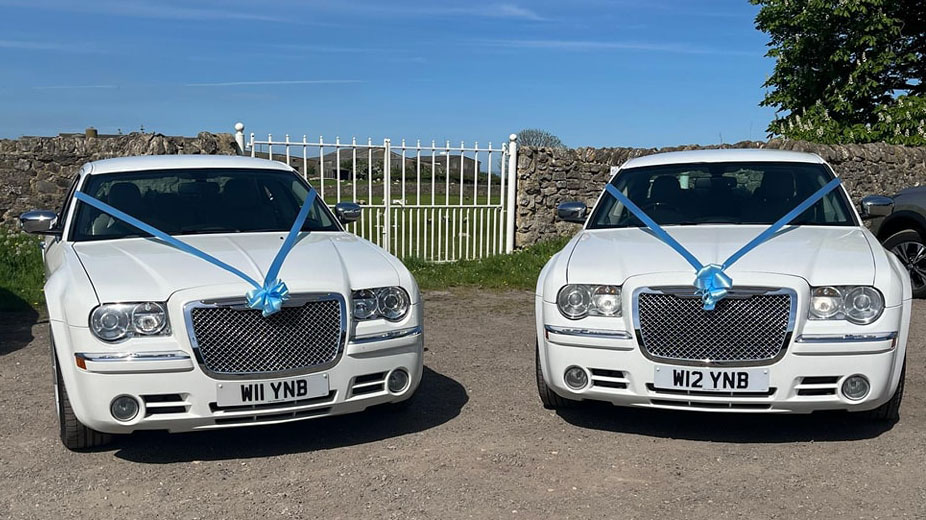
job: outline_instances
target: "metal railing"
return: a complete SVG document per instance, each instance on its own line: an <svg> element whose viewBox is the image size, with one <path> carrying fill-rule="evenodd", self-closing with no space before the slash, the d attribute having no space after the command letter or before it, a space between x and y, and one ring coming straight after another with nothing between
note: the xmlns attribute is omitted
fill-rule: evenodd
<svg viewBox="0 0 926 520"><path fill-rule="evenodd" d="M409 145L404 139L396 146L387 138L380 144L369 139L364 143L353 138L348 142L325 140L323 136L312 142L305 136L295 141L288 135L276 140L269 134L265 140L257 140L253 132L245 143L244 125L238 122L235 126L238 147L251 156L284 162L298 171L318 190L319 195L329 206L348 201L360 204L363 209L360 219L347 227L350 231L380 246L400 258L416 258L438 262L479 258L512 251L514 245L515 189L517 161L517 136L513 134L499 147L461 144L453 147L447 140L441 147L435 141L422 145L421 140Z"/></svg>

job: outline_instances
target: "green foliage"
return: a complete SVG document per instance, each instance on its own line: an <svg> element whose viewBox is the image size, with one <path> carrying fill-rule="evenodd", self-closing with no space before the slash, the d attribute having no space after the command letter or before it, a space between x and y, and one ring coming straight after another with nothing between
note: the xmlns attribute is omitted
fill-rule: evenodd
<svg viewBox="0 0 926 520"><path fill-rule="evenodd" d="M926 135L922 131L926 113L926 85L922 84L926 71L926 4L920 0L749 0L762 8L756 19L756 27L770 35L768 56L776 59L775 71L764 84L769 90L761 105L775 107L780 115L768 128L769 132L791 138L831 143L884 141L899 144L926 144Z"/></svg>
<svg viewBox="0 0 926 520"><path fill-rule="evenodd" d="M511 254L493 256L478 260L470 260L447 263L430 263L416 259L407 259L403 261L411 271L422 289L441 289L465 286L493 289L521 289L534 290L540 270L553 255L564 247L569 238L561 238L542 242Z"/></svg>
<svg viewBox="0 0 926 520"><path fill-rule="evenodd" d="M27 310L31 307L40 307L44 302L43 286L44 282L44 273L41 252L39 245L40 241L36 238L5 226L0 225L0 311L16 311Z"/></svg>

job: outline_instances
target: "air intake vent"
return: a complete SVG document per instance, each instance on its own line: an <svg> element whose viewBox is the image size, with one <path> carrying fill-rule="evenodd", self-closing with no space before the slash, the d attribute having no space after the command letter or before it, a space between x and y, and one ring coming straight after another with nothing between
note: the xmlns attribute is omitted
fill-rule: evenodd
<svg viewBox="0 0 926 520"><path fill-rule="evenodd" d="M386 372L380 372L356 377L351 385L350 396L355 396L371 394L385 391L385 384Z"/></svg>
<svg viewBox="0 0 926 520"><path fill-rule="evenodd" d="M145 416L148 417L155 415L185 413L189 411L190 404L187 400L187 394L152 394L140 396L145 406Z"/></svg>

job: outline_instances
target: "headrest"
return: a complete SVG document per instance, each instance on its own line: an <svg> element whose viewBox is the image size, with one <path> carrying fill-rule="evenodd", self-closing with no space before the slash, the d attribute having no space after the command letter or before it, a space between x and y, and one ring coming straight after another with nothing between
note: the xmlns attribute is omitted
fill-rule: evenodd
<svg viewBox="0 0 926 520"><path fill-rule="evenodd" d="M137 185L129 182L119 182L111 185L108 197L108 203L112 206L124 211L129 212L141 205L142 201L142 197L139 189Z"/></svg>

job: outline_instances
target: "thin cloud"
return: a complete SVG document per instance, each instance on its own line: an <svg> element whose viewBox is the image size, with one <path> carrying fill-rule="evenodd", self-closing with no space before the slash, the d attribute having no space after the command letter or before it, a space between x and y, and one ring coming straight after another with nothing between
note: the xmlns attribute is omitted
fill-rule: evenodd
<svg viewBox="0 0 926 520"><path fill-rule="evenodd" d="M623 42L619 41L562 40L479 40L477 44L493 47L521 49L544 49L583 52L595 51L621 50L651 52L658 52L682 54L759 56L762 54L752 52L699 47L695 45L680 43Z"/></svg>
<svg viewBox="0 0 926 520"><path fill-rule="evenodd" d="M94 89L115 89L120 88L116 85L53 85L49 86L36 86L32 89L39 90L71 90Z"/></svg>
<svg viewBox="0 0 926 520"><path fill-rule="evenodd" d="M416 4L404 4L396 2L371 3L339 0L337 1L320 1L315 3L314 7L330 11L349 12L358 16L393 17L405 18L412 17L456 17L463 16L473 18L496 18L529 21L547 21L549 20L528 7L512 3L495 3L484 5L470 5L462 1L456 6L423 6Z"/></svg>
<svg viewBox="0 0 926 520"><path fill-rule="evenodd" d="M280 85L300 85L323 84L340 84L363 83L363 80L323 79L321 80L278 80L256 81L237 81L221 82L199 83L190 83L183 85L186 87L220 87L243 86L257 86Z"/></svg>
<svg viewBox="0 0 926 520"><path fill-rule="evenodd" d="M84 43L73 43L53 42L22 40L0 40L0 48L23 50L44 51L71 53L106 54L108 52L97 47L91 46Z"/></svg>
<svg viewBox="0 0 926 520"><path fill-rule="evenodd" d="M149 3L130 0L112 1L79 2L52 0L0 0L0 6L41 9L45 10L97 14L137 18L188 20L233 20L281 23L302 23L301 20L285 17L274 16L243 10L237 6L215 6L215 8L199 8L161 2Z"/></svg>

